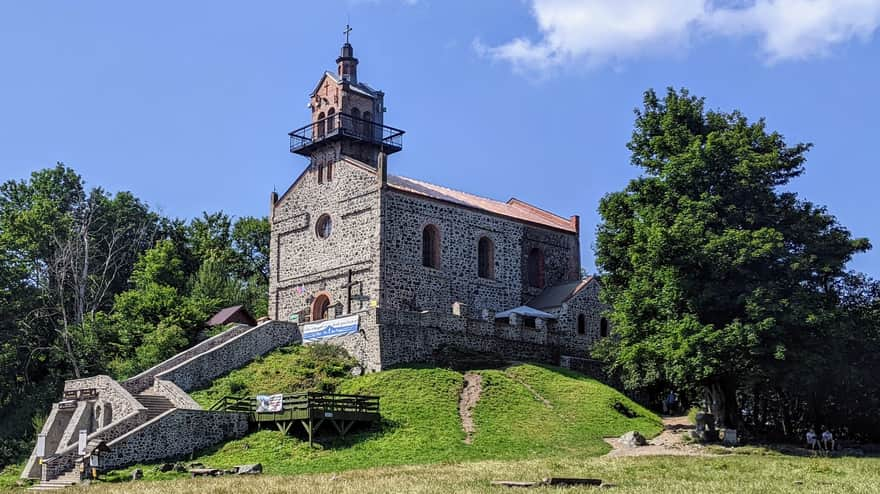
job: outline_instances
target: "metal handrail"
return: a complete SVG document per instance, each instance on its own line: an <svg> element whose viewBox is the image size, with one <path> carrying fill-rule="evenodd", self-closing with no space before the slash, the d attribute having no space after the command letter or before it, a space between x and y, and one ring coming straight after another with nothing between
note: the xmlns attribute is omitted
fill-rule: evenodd
<svg viewBox="0 0 880 494"><path fill-rule="evenodd" d="M343 135L367 142L384 145L394 148L402 148L402 137L405 131L368 120L342 113L338 113L318 120L310 124L290 132L290 148L293 152L328 138Z"/></svg>

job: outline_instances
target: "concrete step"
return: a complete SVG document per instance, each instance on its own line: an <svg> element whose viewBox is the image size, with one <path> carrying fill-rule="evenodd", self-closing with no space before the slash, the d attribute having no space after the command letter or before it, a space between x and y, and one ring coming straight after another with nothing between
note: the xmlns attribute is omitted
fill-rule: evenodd
<svg viewBox="0 0 880 494"><path fill-rule="evenodd" d="M42 482L27 489L27 490L32 491L43 491L63 489L77 484L74 482L60 482L48 481L46 482Z"/></svg>
<svg viewBox="0 0 880 494"><path fill-rule="evenodd" d="M149 420L171 409L175 408L173 404L165 397L156 395L139 394L134 397L147 409L147 414Z"/></svg>

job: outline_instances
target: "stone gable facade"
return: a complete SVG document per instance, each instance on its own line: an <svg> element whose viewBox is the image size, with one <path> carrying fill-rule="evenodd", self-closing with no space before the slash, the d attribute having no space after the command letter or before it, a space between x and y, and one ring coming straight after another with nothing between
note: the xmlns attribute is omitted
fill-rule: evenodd
<svg viewBox="0 0 880 494"><path fill-rule="evenodd" d="M581 281L579 218L564 218L514 199L504 203L388 174L387 155L401 150L400 131L384 125L384 93L358 81L353 48L346 42L337 61L338 73L324 73L309 98L312 124L291 133L291 151L309 158L308 166L281 197L271 195L271 271L269 312L272 319L305 323L359 314L359 332L335 338L368 368L376 370L407 362L431 360L439 347L451 346L558 362L561 355L585 358L604 325L597 281L587 283L536 318L526 310L512 316L496 319L494 314L528 305L552 288Z"/></svg>

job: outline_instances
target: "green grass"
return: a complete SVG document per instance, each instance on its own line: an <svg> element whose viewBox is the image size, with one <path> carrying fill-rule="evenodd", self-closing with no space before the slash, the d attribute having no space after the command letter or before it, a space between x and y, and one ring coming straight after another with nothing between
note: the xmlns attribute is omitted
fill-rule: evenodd
<svg viewBox="0 0 880 494"><path fill-rule="evenodd" d="M15 488L19 482L19 477L25 465L25 461L23 461L18 464L7 465L0 470L0 490L7 490Z"/></svg>
<svg viewBox="0 0 880 494"><path fill-rule="evenodd" d="M295 345L280 348L240 369L231 372L227 375L216 380L209 388L192 393L192 397L203 407L208 408L225 395L239 395L254 396L258 394L289 393L304 391L332 391L344 380L350 377L348 370L357 363L339 347L328 345Z"/></svg>
<svg viewBox="0 0 880 494"><path fill-rule="evenodd" d="M208 389L192 394L201 404L208 405L224 394L254 394L303 389L302 380L306 380L310 388L332 388L342 393L379 395L383 421L381 430L361 431L342 439L324 438L311 449L303 439L284 435L274 430L263 430L204 452L192 460L212 467L227 468L240 464L262 462L265 473L283 475L340 471L387 466L501 459L510 460L573 455L583 457L600 455L610 449L601 437L615 436L634 429L650 437L659 433L662 427L660 419L610 387L578 374L554 367L523 364L503 370L478 370L483 377L481 397L474 410L476 432L472 445L466 445L458 409L458 402L464 379L463 374L453 370L430 367L400 368L354 378L347 374L344 361L315 361L317 357L311 347L292 347L274 353L218 380ZM156 472L154 465L140 465L148 481L179 477L186 474ZM125 480L132 467L109 475L108 480ZM333 355L327 348L318 350L320 355ZM629 417L614 408L622 404Z"/></svg>
<svg viewBox="0 0 880 494"><path fill-rule="evenodd" d="M176 494L209 492L219 494L263 494L286 493L319 494L367 494L396 492L449 494L456 493L509 493L518 491L489 485L492 480L512 480L535 481L549 476L598 478L615 486L610 492L621 494L661 493L666 494L752 494L765 493L798 494L811 493L836 494L863 494L880 492L880 458L821 458L742 456L730 456L717 458L681 457L586 458L563 456L525 460L462 462L429 465L384 467L354 471L293 476L227 477L212 479L183 479L170 482L151 482L137 484L136 492L144 494ZM114 494L134 491L131 484L102 484L70 491L94 494ZM526 492L602 492L590 487L570 488L542 487Z"/></svg>

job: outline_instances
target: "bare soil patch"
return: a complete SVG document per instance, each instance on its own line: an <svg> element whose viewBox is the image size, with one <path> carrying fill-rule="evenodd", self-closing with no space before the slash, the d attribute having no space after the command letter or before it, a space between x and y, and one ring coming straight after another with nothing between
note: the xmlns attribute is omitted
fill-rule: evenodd
<svg viewBox="0 0 880 494"><path fill-rule="evenodd" d="M461 419L462 427L466 434L465 443L470 445L476 432L473 417L473 410L480 398L482 388L481 386L482 378L481 374L469 373L464 374L464 386L461 391L459 405L459 412Z"/></svg>
<svg viewBox="0 0 880 494"><path fill-rule="evenodd" d="M647 446L633 447L627 447L621 444L618 438L605 438L606 442L614 448L605 456L610 457L655 456L661 455L676 456L718 456L707 451L705 447L699 444L685 442L685 437L689 436L694 427L689 421L687 416L663 417L664 430L656 437L648 441Z"/></svg>

